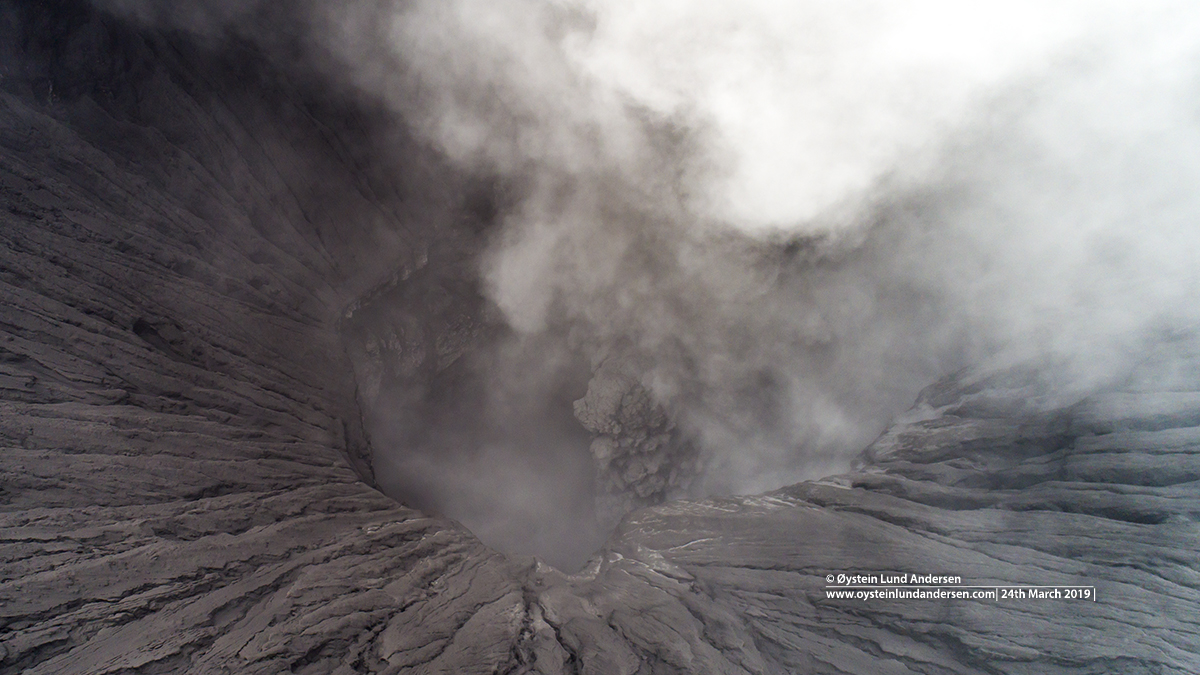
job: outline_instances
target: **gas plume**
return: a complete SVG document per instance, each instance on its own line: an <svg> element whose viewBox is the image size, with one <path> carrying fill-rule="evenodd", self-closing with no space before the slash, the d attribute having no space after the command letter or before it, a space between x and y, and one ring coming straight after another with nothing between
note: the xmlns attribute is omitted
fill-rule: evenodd
<svg viewBox="0 0 1200 675"><path fill-rule="evenodd" d="M837 470L934 379L970 364L1043 361L1047 388L1059 397L1081 397L1123 376L1146 343L1193 332L1200 317L1200 133L1195 112L1200 109L1200 10L1186 2L950 2L939 0L810 2L700 0L633 3L604 0L428 0L369 2L300 4L315 67L381 101L465 173L505 187L478 271L485 297L506 324L477 378L493 400L560 396L563 366L536 377L518 367L541 353L570 354L593 367L619 361L699 449L701 474L682 495L760 491ZM520 442L472 464L432 461L426 471L464 476L433 503L465 521L554 520L557 507L463 507L454 491L523 492L537 481L556 481L553 469L489 472L488 466L511 466ZM212 15L247 29L237 13L213 10ZM404 455L390 445L381 431L378 453ZM539 415L522 412L521 424L537 426ZM524 435L531 445L555 441ZM571 442L561 452L587 452Z"/></svg>

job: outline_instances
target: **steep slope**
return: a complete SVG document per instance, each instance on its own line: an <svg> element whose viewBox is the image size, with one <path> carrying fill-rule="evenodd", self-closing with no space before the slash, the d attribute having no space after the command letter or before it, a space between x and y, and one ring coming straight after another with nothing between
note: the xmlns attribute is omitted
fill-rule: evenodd
<svg viewBox="0 0 1200 675"><path fill-rule="evenodd" d="M369 163L370 112L315 103L271 68L197 48L181 36L146 35L66 2L44 11L9 6L7 64L0 102L0 595L0 673L799 673L1185 673L1200 668L1200 525L1200 374L1191 343L1163 344L1119 387L1081 400L1054 397L1027 369L962 374L929 388L912 412L869 448L855 472L765 495L668 504L629 515L591 566L576 576L491 552L459 526L399 506L373 488L350 364L337 330L347 308L407 265L437 265L436 243L459 235L424 224L454 221L438 210L455 184L414 145L404 172ZM1087 585L1097 590L1097 600L835 600L825 598L826 576L845 572L961 575L964 585Z"/></svg>
<svg viewBox="0 0 1200 675"><path fill-rule="evenodd" d="M3 672L110 672L136 668L179 669L258 663L267 671L315 656L326 642L340 654L369 632L359 630L404 607L406 595L426 593L424 581L451 568L462 579L488 575L471 569L499 563L471 537L448 523L430 521L397 506L361 480L370 475L351 372L334 325L342 306L373 281L370 264L400 260L421 241L376 237L404 229L387 209L398 200L377 194L342 146L354 127L331 130L313 118L301 95L238 91L229 61L194 53L200 64L171 67L187 44L145 40L118 25L66 6L47 16L30 10L29 21L55 25L62 34L46 35L36 23L25 36L24 78L6 77L0 115L0 178L4 191L0 365L4 541ZM303 606L306 619L283 630L305 643L322 634L313 644L274 646L261 630ZM69 45L91 39L97 51L71 54ZM482 583L475 594L504 593L504 584ZM472 607L470 594L447 607ZM107 100L90 89L117 88Z"/></svg>
<svg viewBox="0 0 1200 675"><path fill-rule="evenodd" d="M658 610L664 626L693 625L710 643L749 660L760 656L787 672L906 673L1191 672L1200 662L1200 637L1195 610L1200 599L1197 551L1198 477L1195 359L1182 356L1177 346L1166 351L1166 362L1149 359L1122 388L1068 405L1050 398L1030 371L985 377L973 373L932 386L913 410L866 451L858 471L762 496L665 506L630 517L611 547L612 575L639 574L674 592L674 599L694 613L668 620L666 606ZM1094 585L1096 602L1046 599L954 600L828 599L825 575L890 573L959 576L963 585ZM1180 363L1192 375L1184 381L1170 375ZM645 615L625 619L645 626Z"/></svg>

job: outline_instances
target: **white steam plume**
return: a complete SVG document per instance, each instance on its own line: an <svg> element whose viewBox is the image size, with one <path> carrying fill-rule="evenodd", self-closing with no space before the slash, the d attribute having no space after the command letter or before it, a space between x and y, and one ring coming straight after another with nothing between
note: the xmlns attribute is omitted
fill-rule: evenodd
<svg viewBox="0 0 1200 675"><path fill-rule="evenodd" d="M1061 396L1080 396L1123 373L1145 342L1195 330L1200 320L1200 128L1200 7L1191 2L1045 1L1041 2L681 0L636 3L607 0L364 0L311 5L312 41L329 55L327 69L391 104L411 126L468 172L499 177L521 193L492 242L483 272L489 294L517 335L506 354L566 333L568 346L594 359L619 358L637 365L644 384L702 446L707 469L701 492L762 490L829 471L863 445L933 379L986 357L1047 360L1046 380ZM497 392L536 395L537 386L497 383Z"/></svg>
<svg viewBox="0 0 1200 675"><path fill-rule="evenodd" d="M914 390L946 370L998 348L1067 362L1058 378L1079 392L1116 374L1149 331L1191 329L1197 291L1193 185L1200 178L1195 143L1197 10L1185 3L1009 2L653 2L428 1L401 5L383 33L405 75L364 83L393 93L396 106L463 166L518 178L528 191L492 250L486 273L492 297L518 331L531 335L566 322L594 353L626 340L645 361L645 384L693 428L710 454L712 489L760 489L805 474L804 454L843 453L864 442ZM766 243L799 238L811 243L800 260L780 262Z"/></svg>

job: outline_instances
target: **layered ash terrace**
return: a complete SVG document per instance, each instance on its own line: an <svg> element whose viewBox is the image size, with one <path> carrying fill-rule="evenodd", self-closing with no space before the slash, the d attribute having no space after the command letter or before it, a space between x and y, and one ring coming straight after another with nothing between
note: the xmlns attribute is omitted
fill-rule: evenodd
<svg viewBox="0 0 1200 675"><path fill-rule="evenodd" d="M852 473L759 496L670 503L628 515L589 568L574 576L491 552L460 527L399 506L373 489L350 368L337 332L337 317L399 260L418 259L457 232L413 226L438 214L416 168L397 186L355 150L369 124L351 110L322 108L262 65L253 73L176 35L139 32L71 3L5 5L7 55L0 109L0 670L5 673L863 673L1185 673L1200 665L1200 385L1200 365L1188 345L1167 346L1116 390L1080 401L1055 402L1019 373L961 375L930 388L912 411L872 446ZM883 602L869 605L824 600L825 574L865 569L954 574L979 584L1094 584L1101 600L1094 603ZM436 166L414 146L413 165Z"/></svg>

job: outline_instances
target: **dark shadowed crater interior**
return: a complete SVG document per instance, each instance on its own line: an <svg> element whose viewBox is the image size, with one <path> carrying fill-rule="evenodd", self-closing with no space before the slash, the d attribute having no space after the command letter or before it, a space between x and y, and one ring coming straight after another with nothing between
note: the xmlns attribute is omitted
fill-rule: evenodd
<svg viewBox="0 0 1200 675"><path fill-rule="evenodd" d="M575 417L573 403L585 396L592 371L584 358L569 354L550 336L544 349L526 354L524 362L511 362L500 352L513 336L479 291L477 255L481 238L464 242L461 249L436 248L357 301L343 319L341 328L354 363L366 421L375 447L375 470L382 489L405 503L460 520L487 543L513 553L535 553L564 568L576 568L600 546L614 522L600 523L596 510L597 468L588 449L593 437Z"/></svg>

